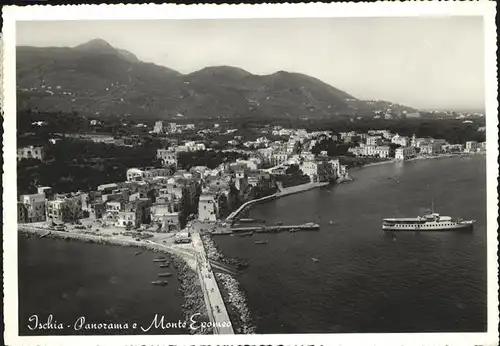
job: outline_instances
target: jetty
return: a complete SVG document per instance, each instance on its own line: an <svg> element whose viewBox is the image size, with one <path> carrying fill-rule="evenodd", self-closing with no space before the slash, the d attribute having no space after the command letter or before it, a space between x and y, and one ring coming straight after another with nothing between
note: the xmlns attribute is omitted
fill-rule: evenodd
<svg viewBox="0 0 500 346"><path fill-rule="evenodd" d="M278 187L279 191L271 195L249 201L241 205L238 209L233 212L226 218L226 222L232 223L237 217L237 216L247 208L253 205L258 203L276 199L282 197L298 193L320 187L329 185L329 182L322 182L318 183L309 183L290 187L284 188L280 184Z"/></svg>
<svg viewBox="0 0 500 346"><path fill-rule="evenodd" d="M317 231L321 228L318 224L314 223L304 223L306 224L292 225L283 225L263 226L255 225L257 226L239 227L233 227L221 230L216 230L211 233L213 235L227 235L231 234L246 235L252 232L257 233L277 233L285 231L293 232L302 231Z"/></svg>
<svg viewBox="0 0 500 346"><path fill-rule="evenodd" d="M211 266L210 262L207 257L205 249L201 238L199 232L192 232L192 243L196 253L196 261L197 269L209 317L213 325L213 334L234 334L229 315L213 272Z"/></svg>

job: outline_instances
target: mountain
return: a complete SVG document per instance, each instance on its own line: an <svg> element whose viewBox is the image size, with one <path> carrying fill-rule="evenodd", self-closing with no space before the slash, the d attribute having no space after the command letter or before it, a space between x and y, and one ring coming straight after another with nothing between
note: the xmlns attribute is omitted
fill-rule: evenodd
<svg viewBox="0 0 500 346"><path fill-rule="evenodd" d="M17 71L18 109L32 108L44 111L79 112L83 114L118 115L128 115L137 117L168 118L182 115L188 118L222 118L248 116L257 117L289 117L328 118L344 114L361 114L383 108L391 107L391 103L382 104L360 100L315 78L303 74L280 71L270 75L254 75L242 69L228 66L208 67L186 75L165 67L140 61L133 53L114 47L104 40L96 39L72 48L42 47L17 46Z"/></svg>

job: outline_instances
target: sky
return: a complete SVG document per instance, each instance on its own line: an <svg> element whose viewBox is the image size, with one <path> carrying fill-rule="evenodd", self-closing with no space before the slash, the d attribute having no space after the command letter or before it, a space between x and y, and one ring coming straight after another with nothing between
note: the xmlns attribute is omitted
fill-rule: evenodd
<svg viewBox="0 0 500 346"><path fill-rule="evenodd" d="M294 19L264 19L105 21L42 21L18 22L16 26L17 45L40 46L75 46L96 38L104 39L115 47L128 50L144 61L166 66L182 73L188 73L210 66L228 65L242 68L254 74L270 74L280 70L307 74L317 78L358 98L383 100L423 109L448 109L481 110L485 107L483 21L481 17L462 17L392 18L316 18Z"/></svg>

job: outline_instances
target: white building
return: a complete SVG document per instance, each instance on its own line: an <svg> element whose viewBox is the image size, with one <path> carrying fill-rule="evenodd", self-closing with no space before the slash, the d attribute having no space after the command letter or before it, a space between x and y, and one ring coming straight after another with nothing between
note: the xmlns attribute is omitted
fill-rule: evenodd
<svg viewBox="0 0 500 346"><path fill-rule="evenodd" d="M202 194L199 199L198 212L198 219L201 221L208 221L215 222L218 218L218 204L213 194Z"/></svg>
<svg viewBox="0 0 500 346"><path fill-rule="evenodd" d="M46 200L44 194L31 194L27 195L20 195L20 202L25 206L26 210L26 222L30 223L33 222L41 222L46 220L46 208L45 204Z"/></svg>
<svg viewBox="0 0 500 346"><path fill-rule="evenodd" d="M390 149L388 146L379 146L367 145L363 148L364 150L364 155L367 156L384 158L388 158L389 157Z"/></svg>
<svg viewBox="0 0 500 346"><path fill-rule="evenodd" d="M27 146L29 147L18 148L17 151L17 158L18 160L25 159L37 159L43 161L44 156L44 152L43 147L37 146Z"/></svg>
<svg viewBox="0 0 500 346"><path fill-rule="evenodd" d="M415 157L416 156L416 152L414 147L400 147L402 148L397 148L395 151L395 158L398 160L404 160Z"/></svg>
<svg viewBox="0 0 500 346"><path fill-rule="evenodd" d="M401 136L398 134L397 134L391 139L391 143L399 145L402 147L407 147L411 145L411 140L410 138L405 136Z"/></svg>
<svg viewBox="0 0 500 346"><path fill-rule="evenodd" d="M476 152L478 151L479 145L477 141L467 141L465 147L465 152L469 153Z"/></svg>
<svg viewBox="0 0 500 346"><path fill-rule="evenodd" d="M156 121L153 130L154 133L158 134L162 134L164 132L163 123L162 121Z"/></svg>
<svg viewBox="0 0 500 346"><path fill-rule="evenodd" d="M379 146L382 142L382 138L379 136L368 136L366 139L366 145L369 146Z"/></svg>
<svg viewBox="0 0 500 346"><path fill-rule="evenodd" d="M129 168L126 173L127 177L127 181L142 181L149 180L156 177L168 176L170 172L170 169L160 168Z"/></svg>

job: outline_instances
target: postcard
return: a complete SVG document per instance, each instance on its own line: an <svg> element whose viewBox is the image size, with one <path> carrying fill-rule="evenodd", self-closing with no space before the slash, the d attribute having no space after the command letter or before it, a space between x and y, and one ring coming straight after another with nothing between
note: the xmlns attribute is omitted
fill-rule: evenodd
<svg viewBox="0 0 500 346"><path fill-rule="evenodd" d="M3 159L3 219L5 344L12 345L498 345L497 221L498 135L495 2L382 2L372 3L224 5L101 5L4 7L2 55Z"/></svg>

